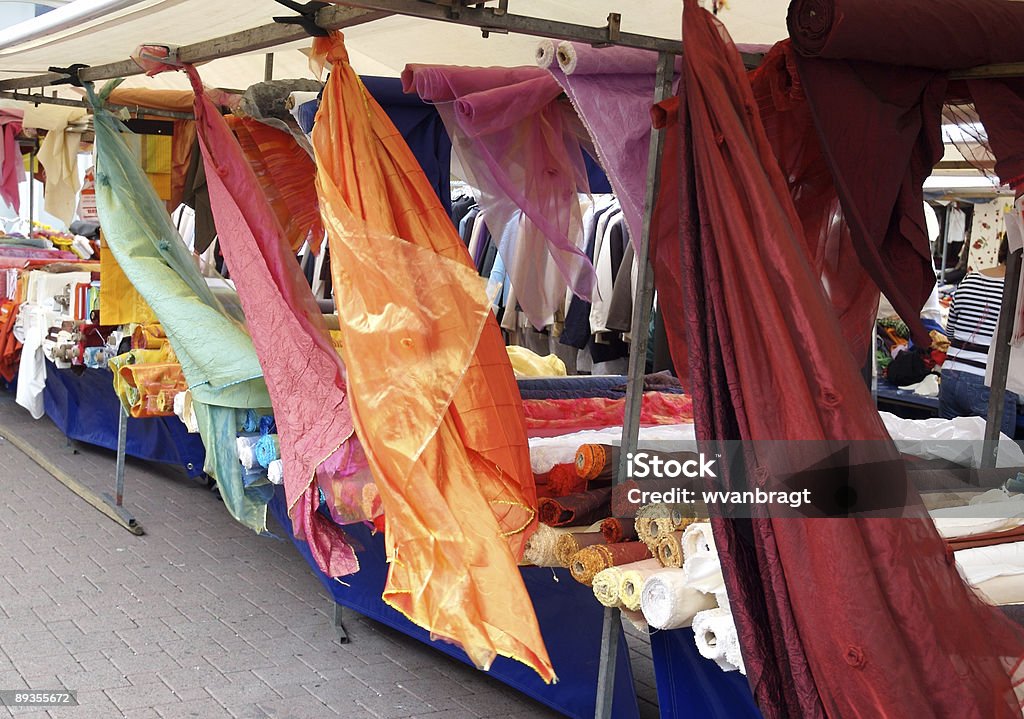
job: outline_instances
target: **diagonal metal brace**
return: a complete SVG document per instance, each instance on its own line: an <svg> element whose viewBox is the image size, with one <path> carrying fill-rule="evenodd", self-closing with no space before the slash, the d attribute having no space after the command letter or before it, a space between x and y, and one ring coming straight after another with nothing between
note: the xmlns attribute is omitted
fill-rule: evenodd
<svg viewBox="0 0 1024 719"><path fill-rule="evenodd" d="M276 23L297 25L307 32L310 36L319 37L325 37L329 35L329 31L317 25L317 16L320 10L329 7L329 3L312 0L303 4L292 0L274 0L280 4L296 12L298 16L276 16L272 18Z"/></svg>

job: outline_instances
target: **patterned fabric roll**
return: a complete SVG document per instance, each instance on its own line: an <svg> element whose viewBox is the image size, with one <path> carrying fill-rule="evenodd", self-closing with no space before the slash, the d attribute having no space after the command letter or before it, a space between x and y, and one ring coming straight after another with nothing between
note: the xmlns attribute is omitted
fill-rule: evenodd
<svg viewBox="0 0 1024 719"><path fill-rule="evenodd" d="M559 498L544 498L539 501L539 518L541 522L550 526L562 526L590 524L604 517L608 517L611 500L611 488L604 488L570 495Z"/></svg>
<svg viewBox="0 0 1024 719"><path fill-rule="evenodd" d="M574 578L582 584L591 585L595 575L602 570L614 566L633 563L650 557L650 550L642 542L628 542L611 545L598 544L582 549L573 556L570 565L570 570Z"/></svg>
<svg viewBox="0 0 1024 719"><path fill-rule="evenodd" d="M663 566L674 568L682 568L684 559L681 541L682 541L683 532L676 531L662 535L658 540L656 552L657 557Z"/></svg>
<svg viewBox="0 0 1024 719"><path fill-rule="evenodd" d="M584 548L606 542L601 532L585 532L577 533L567 532L560 535L556 542L554 550L556 560L559 566L569 568L574 555Z"/></svg>
<svg viewBox="0 0 1024 719"><path fill-rule="evenodd" d="M621 519L616 517L611 517L604 520L601 524L601 531L605 538L607 543L611 544L626 541L633 541L637 539L637 533L635 527L635 520L626 518Z"/></svg>

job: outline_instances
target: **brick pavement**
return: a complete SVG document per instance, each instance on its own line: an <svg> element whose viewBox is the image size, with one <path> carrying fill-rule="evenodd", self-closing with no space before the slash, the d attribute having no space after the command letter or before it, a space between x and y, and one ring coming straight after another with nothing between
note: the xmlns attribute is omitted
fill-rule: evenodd
<svg viewBox="0 0 1024 719"><path fill-rule="evenodd" d="M174 468L128 460L125 502L147 532L136 538L78 498L17 449L0 439L0 484L6 497L0 509L0 688L77 688L81 707L60 709L0 709L0 716L159 719L186 717L240 719L346 717L544 718L559 715L485 675L386 627L346 609L346 625L353 643L339 645L331 623L332 607L325 592L290 542L261 538L234 522L212 492ZM46 418L36 422L13 402L12 393L0 391L0 423L46 453L47 457L97 493L112 489L114 453L84 446L74 454L57 428ZM642 717L657 717L649 645L633 631L629 633Z"/></svg>

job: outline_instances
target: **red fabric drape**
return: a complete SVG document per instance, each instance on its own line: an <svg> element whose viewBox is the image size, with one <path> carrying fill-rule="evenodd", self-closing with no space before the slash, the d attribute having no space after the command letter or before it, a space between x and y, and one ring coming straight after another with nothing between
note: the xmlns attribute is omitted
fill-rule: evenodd
<svg viewBox="0 0 1024 719"><path fill-rule="evenodd" d="M686 330L698 437L704 441L734 437L750 440L870 440L879 460L898 458L843 339L818 277L808 261L802 223L763 127L738 53L717 21L693 0L685 0L682 104L667 171L677 173L660 194L660 223L674 218L679 229L684 296L689 301ZM1008 674L1024 653L1020 629L972 595L946 558L943 544L918 501L899 519L757 519L747 522L716 518L715 531L751 683L767 717L1008 717L1020 714ZM782 476L805 464L816 445L789 444L785 453L754 452L759 476Z"/></svg>

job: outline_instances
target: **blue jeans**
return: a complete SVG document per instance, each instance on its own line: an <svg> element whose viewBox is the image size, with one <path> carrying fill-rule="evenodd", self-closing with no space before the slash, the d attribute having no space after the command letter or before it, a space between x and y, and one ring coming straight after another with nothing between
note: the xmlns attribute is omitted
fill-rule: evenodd
<svg viewBox="0 0 1024 719"><path fill-rule="evenodd" d="M991 389L985 385L983 376L956 370L943 370L941 374L939 401L939 413L941 418L950 419L961 416L974 416L987 417ZM1017 415L1017 394L1007 391L1005 395L1001 432L1012 438L1015 432Z"/></svg>

